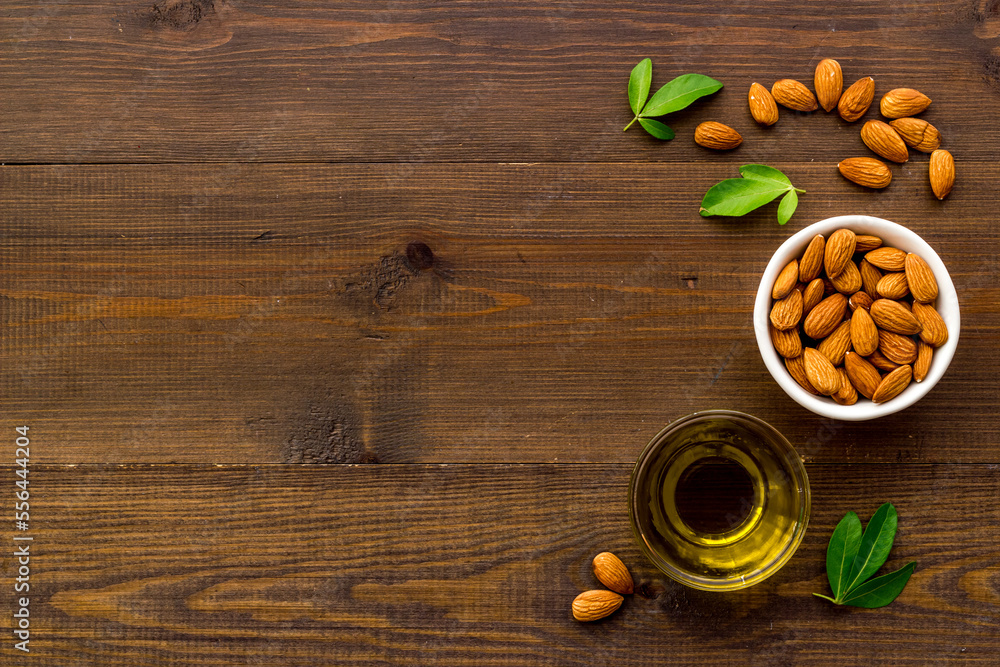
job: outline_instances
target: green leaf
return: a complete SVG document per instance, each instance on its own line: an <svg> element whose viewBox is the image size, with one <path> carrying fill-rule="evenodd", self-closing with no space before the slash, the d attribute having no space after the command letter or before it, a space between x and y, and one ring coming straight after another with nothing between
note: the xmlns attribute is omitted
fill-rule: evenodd
<svg viewBox="0 0 1000 667"><path fill-rule="evenodd" d="M639 123L646 131L657 139L665 140L670 140L674 138L675 134L673 130L661 122L654 120L643 118L639 118Z"/></svg>
<svg viewBox="0 0 1000 667"><path fill-rule="evenodd" d="M701 74L689 73L678 77L661 87L653 96L640 114L643 117L653 117L665 115L685 108L699 98L716 92L724 86L721 82Z"/></svg>
<svg viewBox="0 0 1000 667"><path fill-rule="evenodd" d="M742 178L724 180L711 187L705 195L701 204L701 216L717 215L730 216L741 216L766 204L789 190L789 186L781 186L772 183Z"/></svg>
<svg viewBox="0 0 1000 667"><path fill-rule="evenodd" d="M862 537L862 525L856 513L849 511L838 524L831 536L827 551L826 563L828 578L835 600L839 600L846 589L846 580L859 549ZM796 194L793 189L789 194ZM780 205L779 207L779 221L780 219Z"/></svg>
<svg viewBox="0 0 1000 667"><path fill-rule="evenodd" d="M798 204L798 196L795 189L788 191L779 204L777 215L778 221L780 225L785 225L794 213Z"/></svg>
<svg viewBox="0 0 1000 667"><path fill-rule="evenodd" d="M879 608L887 605L897 598L907 583L915 568L915 562L910 562L902 568L892 573L877 577L857 586L843 599L842 604L850 606L869 608Z"/></svg>
<svg viewBox="0 0 1000 667"><path fill-rule="evenodd" d="M892 546L897 528L897 512L891 503L885 503L874 513L865 530L861 542L858 553L852 565L847 584L844 588L845 596L875 573L886 561Z"/></svg>
<svg viewBox="0 0 1000 667"><path fill-rule="evenodd" d="M783 173L776 169L762 164L749 164L741 166L739 170L741 175L746 178L763 181L770 181L782 184L787 187L792 187L792 183Z"/></svg>
<svg viewBox="0 0 1000 667"><path fill-rule="evenodd" d="M630 75L628 86L628 95L630 106L634 114L638 115L647 100L651 82L652 68L651 59L647 58L638 63L633 69Z"/></svg>

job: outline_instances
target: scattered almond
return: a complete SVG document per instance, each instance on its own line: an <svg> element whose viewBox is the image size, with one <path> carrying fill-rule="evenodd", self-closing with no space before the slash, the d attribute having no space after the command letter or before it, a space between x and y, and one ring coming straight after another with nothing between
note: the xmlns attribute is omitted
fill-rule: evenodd
<svg viewBox="0 0 1000 667"><path fill-rule="evenodd" d="M883 298L894 299L898 300L904 298L909 292L909 288L905 273L901 272L886 273L879 281L876 287L877 294Z"/></svg>
<svg viewBox="0 0 1000 667"><path fill-rule="evenodd" d="M810 384L822 395L830 395L840 390L840 375L828 358L816 349L806 347L803 352L806 375Z"/></svg>
<svg viewBox="0 0 1000 667"><path fill-rule="evenodd" d="M785 358L784 363L789 373L802 388L809 393L815 395L819 395L819 392L810 384L805 370L804 355L800 355L793 358Z"/></svg>
<svg viewBox="0 0 1000 667"><path fill-rule="evenodd" d="M901 365L888 359L877 349L875 352L865 358L872 366L881 371L886 372L891 372Z"/></svg>
<svg viewBox="0 0 1000 667"><path fill-rule="evenodd" d="M923 328L921 324L909 309L898 301L890 299L879 299L874 302L871 308L870 314L877 327L884 330L903 335L911 335L920 333Z"/></svg>
<svg viewBox="0 0 1000 667"><path fill-rule="evenodd" d="M776 329L773 325L769 325L769 331L772 343L780 356L787 359L794 358L801 355L803 348L798 330L794 328L784 331Z"/></svg>
<svg viewBox="0 0 1000 667"><path fill-rule="evenodd" d="M846 229L838 229L831 236L825 247L824 256L824 264L828 278L834 278L839 274L850 260L855 251L856 237L853 231Z"/></svg>
<svg viewBox="0 0 1000 667"><path fill-rule="evenodd" d="M861 275L857 266L853 261L848 261L841 272L836 275L831 281L838 292L848 295L852 295L862 288L862 280Z"/></svg>
<svg viewBox="0 0 1000 667"><path fill-rule="evenodd" d="M859 309L869 310L874 300L865 291L858 291L849 297L848 301L849 309L853 312Z"/></svg>
<svg viewBox="0 0 1000 667"><path fill-rule="evenodd" d="M572 612L575 619L584 622L596 621L606 617L613 613L620 607L624 600L622 596L612 591L604 590L590 590L580 594L572 601Z"/></svg>
<svg viewBox="0 0 1000 667"><path fill-rule="evenodd" d="M806 112L815 111L818 107L816 99L812 92L801 82L791 79L781 79L772 85L771 93L776 102L791 109Z"/></svg>
<svg viewBox="0 0 1000 667"><path fill-rule="evenodd" d="M883 276L881 272L864 258L859 264L859 271L861 275L864 291L868 294L871 299L875 299L879 297L877 289L877 285Z"/></svg>
<svg viewBox="0 0 1000 667"><path fill-rule="evenodd" d="M839 99L837 107L839 113L843 119L849 122L854 122L863 116L873 101L875 87L873 77L863 77L850 86Z"/></svg>
<svg viewBox="0 0 1000 667"><path fill-rule="evenodd" d="M778 110L775 100L769 91L760 84L754 82L751 86L748 95L748 101L751 114L755 121L764 126L770 126L776 123L778 119Z"/></svg>
<svg viewBox="0 0 1000 667"><path fill-rule="evenodd" d="M841 161L837 166L841 174L849 180L859 185L873 189L879 189L887 187L891 183L892 175L887 165L877 159L864 157L853 157Z"/></svg>
<svg viewBox="0 0 1000 667"><path fill-rule="evenodd" d="M880 102L880 110L883 116L893 119L917 115L926 109L931 103L931 99L916 90L909 88L899 88L888 91L882 98Z"/></svg>
<svg viewBox="0 0 1000 667"><path fill-rule="evenodd" d="M878 120L868 120L861 129L861 140L875 153L893 162L904 163L908 161L908 152L907 147L900 136L890 125Z"/></svg>
<svg viewBox="0 0 1000 667"><path fill-rule="evenodd" d="M903 271L905 267L905 258L907 253L894 247L884 246L868 252L865 256L865 260L877 268L887 271Z"/></svg>
<svg viewBox="0 0 1000 667"><path fill-rule="evenodd" d="M929 168L929 177L932 190L934 194L939 200L943 200L949 194L953 187L955 176L955 169L953 156L947 150L937 149L931 153Z"/></svg>
<svg viewBox="0 0 1000 667"><path fill-rule="evenodd" d="M785 266L779 274L772 289L772 299L783 299L794 289L798 281L799 272L798 259L793 259L789 264Z"/></svg>
<svg viewBox="0 0 1000 667"><path fill-rule="evenodd" d="M792 290L790 294L783 299L776 301L770 313L770 320L773 326L780 330L786 330L791 329L797 325L802 318L803 306L803 300L802 293L796 290Z"/></svg>
<svg viewBox="0 0 1000 667"><path fill-rule="evenodd" d="M601 552L593 560L592 567L595 577L608 588L622 595L631 594L635 591L633 580L626 566L617 556L610 552Z"/></svg>
<svg viewBox="0 0 1000 667"><path fill-rule="evenodd" d="M924 303L934 302L938 295L938 286L933 273L926 261L912 253L907 253L904 263L904 270L909 288L915 300Z"/></svg>
<svg viewBox="0 0 1000 667"><path fill-rule="evenodd" d="M837 392L831 395L831 398L840 405L852 405L858 402L858 392L852 384L844 367L838 367L837 370L841 377L841 387Z"/></svg>
<svg viewBox="0 0 1000 667"><path fill-rule="evenodd" d="M850 325L851 342L854 349L860 356L868 356L877 350L879 342L877 327L869 312L863 308L857 308L853 313Z"/></svg>
<svg viewBox="0 0 1000 667"><path fill-rule="evenodd" d="M809 282L804 290L803 295L803 315L805 316L825 297L824 288L824 284L822 279L817 278Z"/></svg>
<svg viewBox="0 0 1000 667"><path fill-rule="evenodd" d="M909 365L903 365L884 376L872 397L872 401L877 404L886 402L900 394L910 383L912 376L912 367Z"/></svg>
<svg viewBox="0 0 1000 667"><path fill-rule="evenodd" d="M881 375L875 367L855 352L848 352L845 356L845 369L852 384L856 390L870 400L881 381Z"/></svg>
<svg viewBox="0 0 1000 667"><path fill-rule="evenodd" d="M695 128L694 139L697 144L703 147L715 150L730 150L739 146L743 140L741 135L734 129L724 124L713 121L708 121L700 124Z"/></svg>
<svg viewBox="0 0 1000 667"><path fill-rule="evenodd" d="M814 85L818 102L826 112L830 112L837 104L840 99L843 87L843 80L842 69L838 61L831 59L823 59L817 65L814 75Z"/></svg>
<svg viewBox="0 0 1000 667"><path fill-rule="evenodd" d="M807 283L818 277L823 267L825 246L825 240L823 235L816 235L810 242L803 255L799 264L799 280Z"/></svg>
<svg viewBox="0 0 1000 667"><path fill-rule="evenodd" d="M945 322L935 308L931 305L915 301L912 305L912 313L921 325L920 339L924 342L934 347L939 347L947 342L949 334Z"/></svg>
<svg viewBox="0 0 1000 667"><path fill-rule="evenodd" d="M925 378L929 370L933 356L933 347L922 341L918 342L918 353L917 358L913 365L913 380L919 383Z"/></svg>
<svg viewBox="0 0 1000 667"><path fill-rule="evenodd" d="M926 121L916 118L901 118L890 121L889 125L896 130L906 145L924 153L930 153L939 147L941 142L940 132L932 125Z"/></svg>

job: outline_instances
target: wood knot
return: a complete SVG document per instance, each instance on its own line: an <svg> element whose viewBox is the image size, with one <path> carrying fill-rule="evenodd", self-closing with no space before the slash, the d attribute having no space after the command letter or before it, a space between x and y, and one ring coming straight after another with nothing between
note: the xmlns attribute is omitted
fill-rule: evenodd
<svg viewBox="0 0 1000 667"><path fill-rule="evenodd" d="M176 30L188 30L193 28L205 18L215 13L215 0L161 0L152 6L150 22L154 27L165 27Z"/></svg>
<svg viewBox="0 0 1000 667"><path fill-rule="evenodd" d="M415 272L427 270L433 267L435 260L434 254L430 247L425 243L420 241L411 241L406 248L406 256L407 262L411 269Z"/></svg>

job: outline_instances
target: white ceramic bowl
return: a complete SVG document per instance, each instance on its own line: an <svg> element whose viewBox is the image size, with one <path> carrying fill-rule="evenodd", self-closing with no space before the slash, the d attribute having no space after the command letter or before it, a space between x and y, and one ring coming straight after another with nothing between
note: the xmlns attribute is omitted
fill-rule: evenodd
<svg viewBox="0 0 1000 667"><path fill-rule="evenodd" d="M863 421L891 414L909 407L926 395L944 374L954 355L959 340L960 316L957 294L945 265L933 249L915 233L903 226L880 218L858 215L847 215L827 219L808 226L785 241L773 255L763 274L754 304L754 328L759 349L764 362L774 379L791 398L804 407L819 415L846 421ZM781 269L793 259L800 258L811 239L819 233L828 238L838 228L847 228L859 234L875 235L883 239L884 244L917 254L928 263L938 283L939 293L935 306L945 322L949 333L948 341L934 352L930 368L923 382L913 382L898 396L882 404L874 404L861 396L856 404L849 406L839 405L830 398L812 395L800 387L788 372L770 340L768 328L772 287Z"/></svg>

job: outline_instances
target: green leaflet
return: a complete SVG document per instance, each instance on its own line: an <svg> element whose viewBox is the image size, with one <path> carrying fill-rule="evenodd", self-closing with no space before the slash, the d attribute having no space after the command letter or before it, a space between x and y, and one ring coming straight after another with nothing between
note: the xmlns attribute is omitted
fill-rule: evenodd
<svg viewBox="0 0 1000 667"><path fill-rule="evenodd" d="M871 578L885 562L894 541L898 518L895 508L889 503L885 503L874 513L862 535L860 521L853 512L848 513L838 524L831 537L827 552L827 573L834 597L813 593L818 597L843 605L870 608L882 607L892 602L902 591L914 570L916 564L912 562L897 571L875 578Z"/></svg>
<svg viewBox="0 0 1000 667"><path fill-rule="evenodd" d="M652 78L652 64L650 58L645 58L634 67L630 75L628 85L628 98L634 117L623 131L627 131L636 121L651 135L662 140L674 139L674 132L664 124L649 119L683 109L699 98L716 92L723 87L723 84L709 77L693 73L681 75L660 88L647 103Z"/></svg>
<svg viewBox="0 0 1000 667"><path fill-rule="evenodd" d="M628 94L630 106L635 116L638 116L647 100L651 83L652 69L651 59L647 58L638 63L631 72L628 85Z"/></svg>
<svg viewBox="0 0 1000 667"><path fill-rule="evenodd" d="M788 178L778 170L764 165L743 165L739 170L745 178L726 179L711 187L702 200L700 214L704 216L720 215L725 216L742 216L770 202L780 196L784 195L778 210L778 220L780 224L785 224L796 210L798 202L798 192L805 192L794 187Z"/></svg>
<svg viewBox="0 0 1000 667"><path fill-rule="evenodd" d="M655 93L640 115L644 117L652 117L665 115L685 108L701 97L715 93L723 87L723 83L701 74L691 73L679 76L666 84Z"/></svg>

